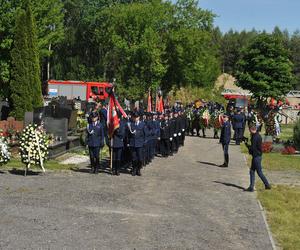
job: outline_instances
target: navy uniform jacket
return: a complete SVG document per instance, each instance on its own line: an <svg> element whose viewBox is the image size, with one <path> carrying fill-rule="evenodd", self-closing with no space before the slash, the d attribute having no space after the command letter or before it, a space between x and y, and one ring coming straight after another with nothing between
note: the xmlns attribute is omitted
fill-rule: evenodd
<svg viewBox="0 0 300 250"><path fill-rule="evenodd" d="M161 120L160 131L160 135L161 139L169 139L170 137L170 132L169 121L163 120L162 122Z"/></svg>
<svg viewBox="0 0 300 250"><path fill-rule="evenodd" d="M234 128L237 129L242 129L244 126L245 119L244 115L240 114L236 114L234 115L233 116Z"/></svg>
<svg viewBox="0 0 300 250"><path fill-rule="evenodd" d="M231 139L231 126L229 121L228 121L224 123L221 129L220 143L225 144L229 144Z"/></svg>
<svg viewBox="0 0 300 250"><path fill-rule="evenodd" d="M158 120L153 120L155 130L155 134L154 139L158 139L160 136L160 121Z"/></svg>
<svg viewBox="0 0 300 250"><path fill-rule="evenodd" d="M130 123L130 128L131 130L129 137L129 146L132 147L137 147L135 148L143 147L146 137L147 133L147 129L145 123L141 121L140 120L138 125L136 125L134 121ZM131 133L132 132L134 132L135 130L135 133Z"/></svg>
<svg viewBox="0 0 300 250"><path fill-rule="evenodd" d="M149 140L153 140L155 137L156 131L155 124L153 120L147 120L146 123L148 130L148 134L147 139Z"/></svg>
<svg viewBox="0 0 300 250"><path fill-rule="evenodd" d="M170 135L170 138L173 138L174 136L175 133L176 135L176 122L174 118L170 118L172 119L169 119Z"/></svg>
<svg viewBox="0 0 300 250"><path fill-rule="evenodd" d="M169 140L170 138L171 136L172 138L170 130L169 121L163 120L162 122L161 120L160 129L160 138L163 139L167 139Z"/></svg>
<svg viewBox="0 0 300 250"><path fill-rule="evenodd" d="M120 125L118 129L116 129L113 136L112 145L113 148L122 148L124 147L124 143L126 135L126 124L124 120L121 120L120 123Z"/></svg>
<svg viewBox="0 0 300 250"><path fill-rule="evenodd" d="M92 123L88 124L87 129L87 145L90 147L103 147L104 145L104 132L102 124L98 121L97 120L96 124Z"/></svg>

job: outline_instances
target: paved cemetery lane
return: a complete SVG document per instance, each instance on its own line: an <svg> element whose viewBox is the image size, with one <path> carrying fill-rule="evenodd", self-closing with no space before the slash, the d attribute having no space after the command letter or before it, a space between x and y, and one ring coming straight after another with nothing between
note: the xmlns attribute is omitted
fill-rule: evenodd
<svg viewBox="0 0 300 250"><path fill-rule="evenodd" d="M0 174L0 249L239 249L262 249L267 250L272 248L260 209L253 193L246 193L241 189L248 186L248 170L238 146L230 146L230 169L223 169L214 165L222 163L222 150L216 139L187 137L186 144L175 157L165 159L157 158L143 173L143 177L133 177L125 173L119 177L111 176L103 173L96 176L90 174L84 169L80 172L53 173L37 176L23 176L5 173Z"/></svg>

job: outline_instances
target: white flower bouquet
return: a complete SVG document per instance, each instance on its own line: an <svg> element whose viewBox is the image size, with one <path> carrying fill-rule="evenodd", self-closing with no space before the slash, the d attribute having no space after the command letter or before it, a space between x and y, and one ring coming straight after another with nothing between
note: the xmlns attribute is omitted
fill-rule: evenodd
<svg viewBox="0 0 300 250"><path fill-rule="evenodd" d="M11 155L8 149L8 145L6 140L5 138L1 136L0 139L0 166L6 164L7 164L10 159Z"/></svg>
<svg viewBox="0 0 300 250"><path fill-rule="evenodd" d="M29 124L23 131L20 138L20 151L21 159L24 164L26 164L26 170L30 168L31 165L35 165L40 166L43 170L45 173L44 165L45 164L43 164L47 157L48 153L48 142L46 134L43 130L43 129L39 127L35 124Z"/></svg>

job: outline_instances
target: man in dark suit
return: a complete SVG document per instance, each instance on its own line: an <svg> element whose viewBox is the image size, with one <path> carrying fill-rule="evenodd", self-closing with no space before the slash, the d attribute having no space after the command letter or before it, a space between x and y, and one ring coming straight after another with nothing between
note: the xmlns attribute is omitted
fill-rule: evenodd
<svg viewBox="0 0 300 250"><path fill-rule="evenodd" d="M142 121L140 121L140 117L138 113L137 112L133 114L133 120L129 125L130 134L129 137L129 144L132 156L132 165L133 167L132 172L132 176L136 175L141 176L141 171L143 159L143 148L145 141L146 135L147 133L145 123Z"/></svg>
<svg viewBox="0 0 300 250"><path fill-rule="evenodd" d="M87 145L89 149L89 150L91 165L93 173L98 173L98 171L100 164L100 151L102 147L103 149L104 143L104 132L102 124L100 123L98 119L98 115L95 111L90 114L89 121L90 121L87 127Z"/></svg>
<svg viewBox="0 0 300 250"><path fill-rule="evenodd" d="M220 165L220 167L228 167L229 161L229 152L228 152L230 140L231 140L231 125L229 121L229 118L227 114L224 114L223 116L223 120L224 122L221 129L220 144L221 142L224 153L224 164Z"/></svg>
<svg viewBox="0 0 300 250"><path fill-rule="evenodd" d="M268 181L264 175L262 171L262 167L261 163L262 159L262 139L260 135L257 130L256 126L251 126L249 130L250 130L251 136L251 145L248 145L248 143L246 143L247 148L248 146L249 154L253 155L252 156L252 159L250 171L250 185L246 191L252 192L254 191L255 179L255 170L265 185L265 189L271 189L271 186Z"/></svg>

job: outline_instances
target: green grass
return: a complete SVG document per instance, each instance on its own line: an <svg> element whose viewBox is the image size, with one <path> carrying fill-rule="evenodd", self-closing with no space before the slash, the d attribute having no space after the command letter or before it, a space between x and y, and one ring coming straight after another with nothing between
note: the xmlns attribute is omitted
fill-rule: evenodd
<svg viewBox="0 0 300 250"><path fill-rule="evenodd" d="M54 160L49 160L44 163L44 168L47 170L70 170L76 168L76 165L71 165L73 164L68 165L60 164L58 161ZM25 168L25 164L22 163L20 159L14 158L12 158L6 165L0 166L0 170L13 170L11 169L24 170ZM41 168L33 165L31 168L33 170L40 170Z"/></svg>
<svg viewBox="0 0 300 250"><path fill-rule="evenodd" d="M263 158L262 165L263 163L263 168L267 170L278 170L282 171L289 170L300 171L300 156L298 155L284 155L280 153L265 153L264 155L263 153Z"/></svg>
<svg viewBox="0 0 300 250"><path fill-rule="evenodd" d="M89 154L89 152L87 148L83 147L78 149L72 150L70 150L69 153L73 153L75 154L88 156ZM109 148L105 145L103 149L101 151L101 159L108 157L109 157Z"/></svg>
<svg viewBox="0 0 300 250"><path fill-rule="evenodd" d="M280 153L264 153L262 163L263 169L277 171L289 171L291 170L296 171L300 171L300 155L284 155ZM249 167L251 163L251 157L248 153L248 151L247 147L243 144L241 144L241 152L247 155L247 160Z"/></svg>
<svg viewBox="0 0 300 250"><path fill-rule="evenodd" d="M264 188L262 184L258 184L258 198L267 212L267 219L270 226L271 230L277 241L284 250L293 250L300 249L300 187L293 187L278 185L280 186L273 186L272 190L268 191L264 191Z"/></svg>
<svg viewBox="0 0 300 250"><path fill-rule="evenodd" d="M296 124L288 124L286 125L281 125L281 134L279 136L280 139L284 141L291 140L293 139L293 129L295 125Z"/></svg>

